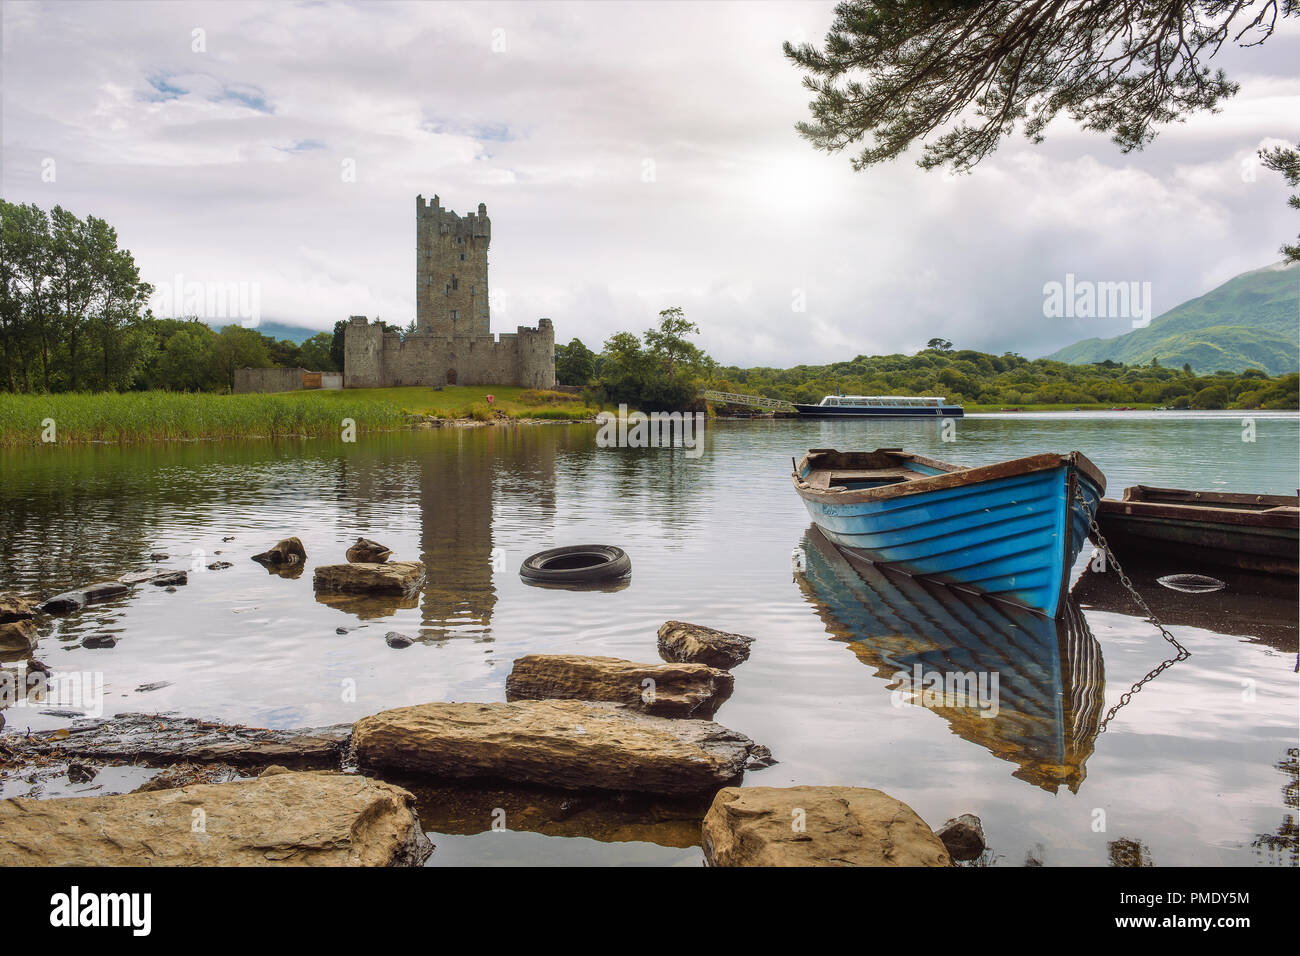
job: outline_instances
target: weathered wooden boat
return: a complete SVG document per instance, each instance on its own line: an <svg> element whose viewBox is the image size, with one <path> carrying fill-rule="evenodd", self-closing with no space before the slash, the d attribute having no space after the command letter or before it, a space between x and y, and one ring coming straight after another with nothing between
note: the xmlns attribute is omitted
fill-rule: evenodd
<svg viewBox="0 0 1300 956"><path fill-rule="evenodd" d="M1176 564L1182 570L1192 570L1199 565L1295 576L1300 574L1300 496L1248 494L1181 490L1138 485L1124 489L1123 500L1103 499L1098 516L1098 526L1121 562L1127 557Z"/></svg>
<svg viewBox="0 0 1300 956"><path fill-rule="evenodd" d="M1051 620L1028 610L856 560L834 547L815 525L804 534L805 570L799 577L800 587L834 639L846 642L856 657L891 685L891 691L945 720L954 734L1017 766L1013 776L1055 794L1061 785L1076 793L1086 776L1085 764L1094 748L1104 712L1105 678L1102 650L1076 603L1068 597L1059 617ZM982 676L987 675L984 690L992 690L992 674L997 676L995 707L963 693L973 682L978 690ZM943 682L943 694L925 695L925 681Z"/></svg>
<svg viewBox="0 0 1300 956"><path fill-rule="evenodd" d="M1105 478L1082 453L1041 454L970 469L888 447L871 452L842 452L831 449L811 449L795 467L792 481L813 520L832 542L853 556L955 587L960 587L1055 618L1068 590L1070 570L1089 533L1089 516L1104 492Z"/></svg>

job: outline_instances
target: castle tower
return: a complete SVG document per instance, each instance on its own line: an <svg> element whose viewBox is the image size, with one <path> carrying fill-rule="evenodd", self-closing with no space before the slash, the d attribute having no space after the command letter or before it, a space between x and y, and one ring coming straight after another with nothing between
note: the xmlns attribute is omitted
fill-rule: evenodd
<svg viewBox="0 0 1300 956"><path fill-rule="evenodd" d="M479 204L477 214L469 213L462 217L442 207L438 195L428 202L417 195L417 265L416 322L418 330L444 336L463 335L490 336L490 320L488 294L488 251L491 235L491 224L484 204Z"/></svg>

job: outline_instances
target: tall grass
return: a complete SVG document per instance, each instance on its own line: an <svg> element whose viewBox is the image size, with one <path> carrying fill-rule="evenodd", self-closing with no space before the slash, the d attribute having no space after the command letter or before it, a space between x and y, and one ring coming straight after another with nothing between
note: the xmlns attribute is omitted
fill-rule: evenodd
<svg viewBox="0 0 1300 956"><path fill-rule="evenodd" d="M219 395L154 391L121 393L0 394L0 445L39 444L52 421L55 442L128 442L132 441L340 435L345 417L354 420L357 432L405 427L410 420L396 404L348 395L321 400L324 393L311 392L270 395Z"/></svg>

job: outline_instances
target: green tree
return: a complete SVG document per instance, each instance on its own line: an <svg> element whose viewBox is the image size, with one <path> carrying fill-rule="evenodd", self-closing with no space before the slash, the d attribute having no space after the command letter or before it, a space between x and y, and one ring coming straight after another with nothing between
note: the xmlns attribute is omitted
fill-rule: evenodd
<svg viewBox="0 0 1300 956"><path fill-rule="evenodd" d="M33 341L40 359L41 380L45 391L50 391L52 383L52 356L56 332L54 295L51 284L54 268L48 215L34 204L7 204L4 229L5 257L12 270L15 290L20 302L21 334Z"/></svg>
<svg viewBox="0 0 1300 956"><path fill-rule="evenodd" d="M345 335L349 320L338 320L334 325L330 349L330 353L335 369L345 371Z"/></svg>
<svg viewBox="0 0 1300 956"><path fill-rule="evenodd" d="M237 324L231 324L223 327L213 340L209 353L212 366L217 370L224 385L233 393L235 372L239 368L263 368L273 366L265 343L266 337L252 329L245 328Z"/></svg>
<svg viewBox="0 0 1300 956"><path fill-rule="evenodd" d="M1300 151L1290 147L1277 146L1268 150L1260 150L1258 155L1266 168L1281 173L1289 187L1300 187ZM1300 261L1300 242L1295 243L1284 243L1280 249L1286 260L1291 262ZM1300 209L1300 194L1292 194L1287 203L1293 208Z"/></svg>
<svg viewBox="0 0 1300 956"><path fill-rule="evenodd" d="M1019 126L1032 143L1041 142L1051 121L1063 113L1086 130L1107 133L1124 153L1145 147L1161 127L1198 111L1214 112L1239 86L1208 65L1225 43L1258 46L1272 34L1279 16L1295 16L1300 6L1289 0L1180 0L1164 3L1039 0L842 0L823 46L783 44L785 55L804 72L804 84L813 94L811 118L795 128L817 148L830 152L863 143L851 162L857 170L894 159L918 143L923 145L919 166L969 171Z"/></svg>
<svg viewBox="0 0 1300 956"><path fill-rule="evenodd" d="M340 367L335 365L332 354L333 332L320 332L305 340L301 345L299 351L303 367L312 371L341 371Z"/></svg>
<svg viewBox="0 0 1300 956"><path fill-rule="evenodd" d="M195 321L192 328L179 330L168 338L158 360L158 374L155 384L171 390L186 391L199 391L212 387L218 380L210 363L215 335L207 325Z"/></svg>
<svg viewBox="0 0 1300 956"><path fill-rule="evenodd" d="M575 337L566 345L556 346L556 379L561 384L571 386L588 386L596 374L596 355Z"/></svg>

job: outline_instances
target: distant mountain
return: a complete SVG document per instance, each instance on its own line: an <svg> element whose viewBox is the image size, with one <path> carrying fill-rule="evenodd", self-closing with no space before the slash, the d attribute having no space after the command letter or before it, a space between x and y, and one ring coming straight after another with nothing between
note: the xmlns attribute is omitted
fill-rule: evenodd
<svg viewBox="0 0 1300 956"><path fill-rule="evenodd" d="M1235 277L1204 295L1184 303L1153 319L1148 326L1113 338L1082 340L1046 357L1071 364L1086 364L1108 360L1130 364L1148 364L1154 356L1164 366L1180 367L1186 362L1196 373L1257 368L1273 375L1300 371L1300 263L1276 264Z"/></svg>
<svg viewBox="0 0 1300 956"><path fill-rule="evenodd" d="M286 339L295 343L299 344L322 331L333 331L331 330L313 329L270 321L263 321L254 326L255 330L276 340ZM226 323L210 322L206 323L215 330L220 330Z"/></svg>

